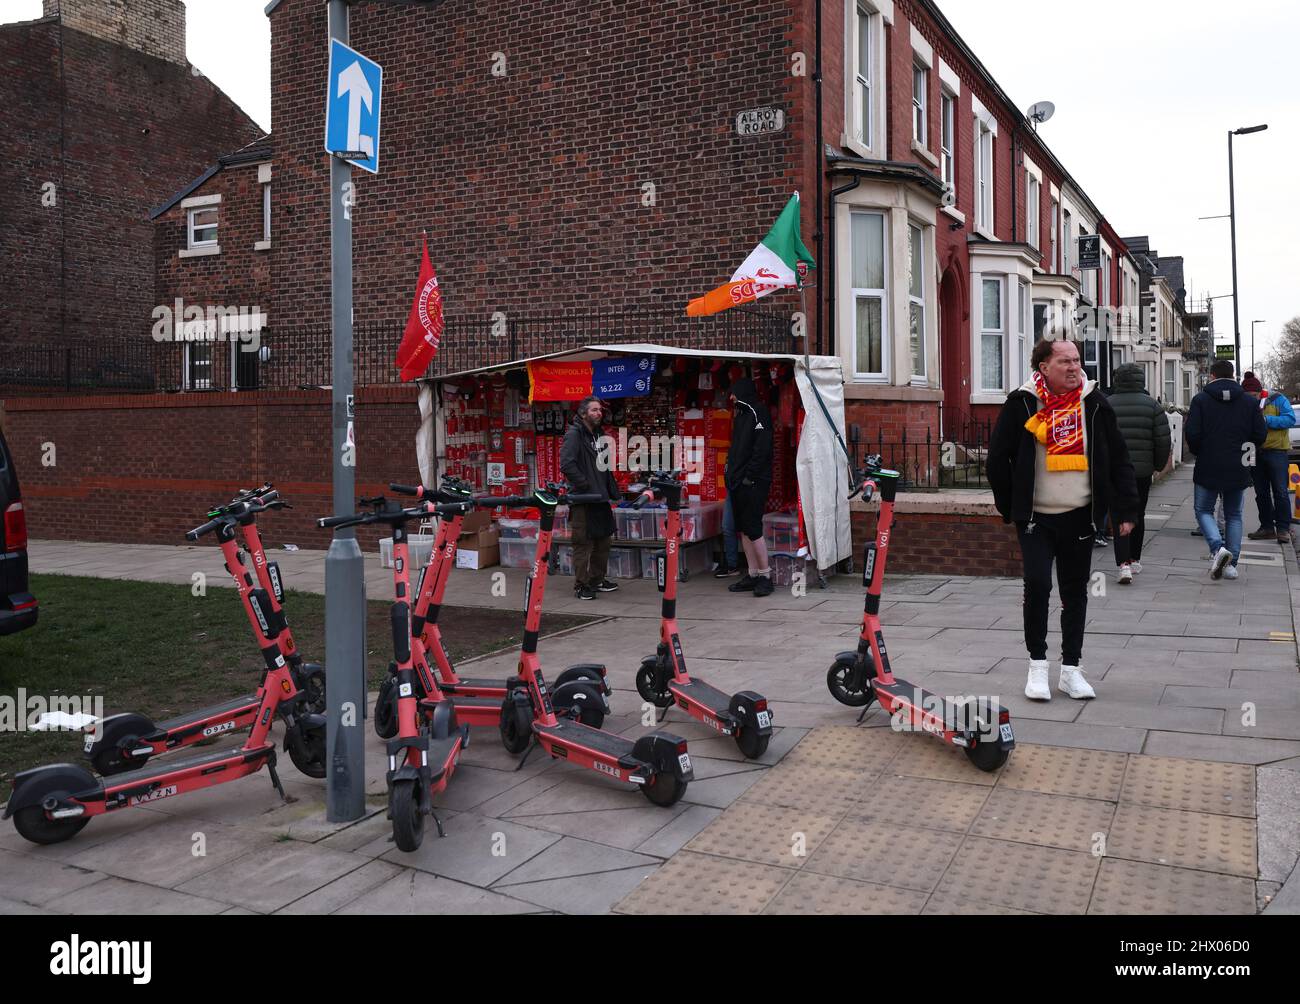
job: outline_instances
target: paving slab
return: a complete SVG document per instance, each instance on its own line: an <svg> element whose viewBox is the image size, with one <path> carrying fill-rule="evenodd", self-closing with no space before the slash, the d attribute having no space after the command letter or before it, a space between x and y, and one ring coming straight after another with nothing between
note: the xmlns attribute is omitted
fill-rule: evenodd
<svg viewBox="0 0 1300 1004"><path fill-rule="evenodd" d="M987 903L1032 912L1056 914L1082 914L1088 906L1099 862L1092 854L970 836L966 838L936 890L936 895L942 897L971 895L976 891Z"/></svg>
<svg viewBox="0 0 1300 1004"><path fill-rule="evenodd" d="M395 876L352 900L334 912L342 914L419 915L446 915L465 914L490 915L540 913L544 908L498 893L443 877L416 870L404 869Z"/></svg>
<svg viewBox="0 0 1300 1004"><path fill-rule="evenodd" d="M78 866L55 860L43 860L0 849L0 875L4 875L3 890L5 898L37 907L43 907L55 900L104 880L106 876L92 869Z"/></svg>
<svg viewBox="0 0 1300 1004"><path fill-rule="evenodd" d="M445 824L446 837L439 838L435 832L427 832L419 848L409 853L401 851L381 837L381 845L387 845L380 858L393 864L429 872L469 884L485 888L560 839L559 835L534 827L464 812ZM364 846L358 853L367 853Z"/></svg>
<svg viewBox="0 0 1300 1004"><path fill-rule="evenodd" d="M835 875L804 871L795 875L763 910L763 914L801 916L912 915L920 913L928 897L924 892L875 883L854 880Z"/></svg>
<svg viewBox="0 0 1300 1004"><path fill-rule="evenodd" d="M635 888L613 908L618 913L649 915L759 915L796 873L786 868L683 850Z"/></svg>
<svg viewBox="0 0 1300 1004"><path fill-rule="evenodd" d="M1209 915L1253 915L1256 909L1254 882L1248 879L1190 869L1109 858L1102 862L1089 910L1089 914L1202 916Z"/></svg>
<svg viewBox="0 0 1300 1004"><path fill-rule="evenodd" d="M47 903L47 908L55 912L82 915L107 915L124 916L147 915L206 915L222 913L230 909L230 903L113 877L108 877L59 897Z"/></svg>
<svg viewBox="0 0 1300 1004"><path fill-rule="evenodd" d="M492 887L498 890L517 885L580 877L585 881L598 873L658 867L660 859L642 854L625 851L602 844L570 837L563 838L494 882Z"/></svg>

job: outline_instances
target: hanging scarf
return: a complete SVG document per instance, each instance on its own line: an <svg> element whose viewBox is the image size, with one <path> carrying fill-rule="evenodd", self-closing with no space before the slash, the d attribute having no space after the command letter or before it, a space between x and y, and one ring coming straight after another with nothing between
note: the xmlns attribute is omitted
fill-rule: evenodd
<svg viewBox="0 0 1300 1004"><path fill-rule="evenodd" d="M1088 467L1084 437L1084 411L1082 401L1082 386L1064 395L1056 395L1049 390L1041 372L1034 372L1033 377L1037 395L1042 403L1040 410L1025 423L1025 427L1047 450L1046 467L1047 471L1087 471Z"/></svg>

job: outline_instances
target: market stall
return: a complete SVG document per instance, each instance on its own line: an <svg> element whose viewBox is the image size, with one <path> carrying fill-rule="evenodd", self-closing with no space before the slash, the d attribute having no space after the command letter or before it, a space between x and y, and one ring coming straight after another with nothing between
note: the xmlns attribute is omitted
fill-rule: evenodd
<svg viewBox="0 0 1300 1004"><path fill-rule="evenodd" d="M684 514L683 569L697 574L710 568L719 548L726 488L723 479L732 426L727 387L742 375L753 378L773 417L773 479L764 526L778 584L787 584L796 569L802 569L801 546L822 571L851 556L847 469L838 441L844 431L843 381L839 358L705 351L641 343L592 346L421 380L421 425L416 441L421 475L426 484L448 474L469 482L480 494L510 497L560 479L560 446L578 401L590 394L605 400L611 413L603 444L618 487L626 490L649 470L676 465L688 471L690 507ZM615 508L616 534L610 558L610 576L634 578L652 574L651 553L662 546L664 511ZM522 567L531 561L536 534L535 512L497 510L501 564ZM562 513L556 529L558 571L572 574L566 524Z"/></svg>

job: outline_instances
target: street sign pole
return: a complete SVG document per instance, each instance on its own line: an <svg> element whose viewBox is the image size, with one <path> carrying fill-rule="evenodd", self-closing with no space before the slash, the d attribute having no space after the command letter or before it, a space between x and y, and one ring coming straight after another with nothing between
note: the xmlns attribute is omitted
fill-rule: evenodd
<svg viewBox="0 0 1300 1004"><path fill-rule="evenodd" d="M365 644L365 599L363 558L353 528L336 529L326 559L327 787L327 821L344 822L359 820L364 812L365 784L364 755L364 719L367 706ZM355 461L352 289L351 165L340 157L330 156L331 269L332 292L332 449L334 514L348 514L355 510ZM329 0L329 37L347 43L349 37L347 0Z"/></svg>

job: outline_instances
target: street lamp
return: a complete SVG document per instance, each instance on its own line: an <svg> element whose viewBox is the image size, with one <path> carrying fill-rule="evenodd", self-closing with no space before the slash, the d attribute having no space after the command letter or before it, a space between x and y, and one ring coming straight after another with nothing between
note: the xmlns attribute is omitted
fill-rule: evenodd
<svg viewBox="0 0 1300 1004"><path fill-rule="evenodd" d="M1235 204L1235 190L1233 156L1233 137L1237 135L1246 135L1263 131L1269 128L1266 124L1228 131L1229 147L1230 215L1232 250L1233 295L1234 303L1234 333L1235 359L1239 370L1240 366L1241 343L1239 317L1238 279Z"/></svg>
<svg viewBox="0 0 1300 1004"><path fill-rule="evenodd" d="M1261 323L1267 323L1267 320L1256 320L1252 322L1251 349L1251 370L1254 371L1256 366L1255 349L1255 327Z"/></svg>

